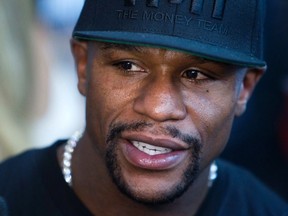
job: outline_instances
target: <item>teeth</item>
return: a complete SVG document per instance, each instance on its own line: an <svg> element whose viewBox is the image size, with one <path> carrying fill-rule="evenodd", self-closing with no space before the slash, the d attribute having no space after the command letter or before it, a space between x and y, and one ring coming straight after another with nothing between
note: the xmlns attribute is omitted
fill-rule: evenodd
<svg viewBox="0 0 288 216"><path fill-rule="evenodd" d="M145 143L136 141L132 141L132 144L141 151L149 155L156 155L168 153L172 151L171 149L155 146Z"/></svg>

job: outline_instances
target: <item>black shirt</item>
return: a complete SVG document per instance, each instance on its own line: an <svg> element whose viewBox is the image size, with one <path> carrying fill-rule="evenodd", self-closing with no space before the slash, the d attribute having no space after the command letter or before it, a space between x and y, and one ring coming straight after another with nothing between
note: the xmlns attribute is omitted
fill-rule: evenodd
<svg viewBox="0 0 288 216"><path fill-rule="evenodd" d="M56 149L65 141L59 141L51 146L43 149L35 150L31 150L8 160L0 165L0 195L4 197L8 206L9 216L90 216L92 215L66 183L62 175L61 169L58 163ZM288 216L288 205L264 186L249 173L235 166L223 161L218 160L218 177L210 190L199 211L196 216Z"/></svg>
<svg viewBox="0 0 288 216"><path fill-rule="evenodd" d="M1 196L0 199L0 216L7 216L7 209L6 204L3 198Z"/></svg>

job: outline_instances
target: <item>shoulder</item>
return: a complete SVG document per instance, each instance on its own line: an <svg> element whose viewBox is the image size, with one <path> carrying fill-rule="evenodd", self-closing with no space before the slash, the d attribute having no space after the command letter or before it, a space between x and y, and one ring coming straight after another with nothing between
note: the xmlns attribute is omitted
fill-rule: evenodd
<svg viewBox="0 0 288 216"><path fill-rule="evenodd" d="M56 157L56 151L58 147L64 142L62 141L58 141L52 145L44 148L38 149L34 149L28 150L20 154L10 158L4 161L0 164L0 193L2 188L7 186L4 185L15 183L19 183L26 180L30 181L34 179L37 179L36 176L39 175L41 170L52 161L55 161Z"/></svg>
<svg viewBox="0 0 288 216"><path fill-rule="evenodd" d="M261 182L252 174L248 171L242 168L222 160L217 160L218 168L218 177L210 191L208 195L208 200L206 204L213 206L218 209L219 214L213 214L216 215L236 215L271 216L277 215L284 216L286 211L288 211L288 204L279 197L271 190L268 188Z"/></svg>
<svg viewBox="0 0 288 216"><path fill-rule="evenodd" d="M8 215L7 212L7 207L5 202L3 198L1 196L0 198L0 214L1 216L5 216Z"/></svg>
<svg viewBox="0 0 288 216"><path fill-rule="evenodd" d="M225 182L226 186L227 187L234 192L242 193L246 195L247 196L251 195L254 199L256 195L267 195L259 198L263 198L264 200L269 197L274 198L278 201L278 196L262 182L254 175L249 171L239 166L233 164L229 162L221 160L218 161L219 167L219 179L223 182ZM257 194L255 194L255 191L257 191ZM279 201L281 200L279 197Z"/></svg>
<svg viewBox="0 0 288 216"><path fill-rule="evenodd" d="M33 149L20 154L9 159L0 164L0 195L3 196L7 203L11 215L21 215L26 210L33 215L31 209L36 212L44 211L52 203L49 199L49 190L46 189L45 185L47 180L51 175L52 170L59 169L56 152L59 145L60 145L64 142L60 141L48 147L40 149ZM34 209L30 207L34 205Z"/></svg>
<svg viewBox="0 0 288 216"><path fill-rule="evenodd" d="M226 183L233 192L238 192L235 194L243 195L247 198L252 198L254 202L256 197L260 202L267 202L269 203L274 200L280 202L278 203L283 203L282 199L277 195L269 188L255 176L252 173L245 169L225 161L219 160L219 166L220 178Z"/></svg>
<svg viewBox="0 0 288 216"><path fill-rule="evenodd" d="M55 152L58 144L58 142L48 147L39 149L31 149L24 152L20 154L7 159L0 164L0 185L1 185L10 178L14 177L14 179L18 179L17 176L22 176L25 172L25 175L23 176L30 177L26 175L35 171L40 163L47 159L52 152Z"/></svg>
<svg viewBox="0 0 288 216"><path fill-rule="evenodd" d="M6 185L10 185L14 182L19 180L19 179L23 180L23 178L21 177L29 178L30 175L36 167L35 165L36 163L37 155L44 150L39 150L33 149L20 154L16 156L10 158L6 160L0 164L0 192L2 191L3 193L3 188L7 188Z"/></svg>

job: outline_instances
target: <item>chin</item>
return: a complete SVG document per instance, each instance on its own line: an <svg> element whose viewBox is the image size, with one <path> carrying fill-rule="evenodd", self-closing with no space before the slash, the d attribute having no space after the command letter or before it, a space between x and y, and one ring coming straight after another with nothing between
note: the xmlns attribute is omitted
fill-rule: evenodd
<svg viewBox="0 0 288 216"><path fill-rule="evenodd" d="M199 174L201 146L198 142L193 142L190 153L187 153L185 160L178 166L167 170L146 170L139 167L135 167L125 159L121 150L119 150L119 143L117 143L117 134L121 134L121 129L117 133L113 132L111 138L106 141L107 145L105 159L107 169L110 176L120 192L136 202L138 202L147 205L154 205L167 204L172 202L183 195L193 183Z"/></svg>
<svg viewBox="0 0 288 216"><path fill-rule="evenodd" d="M158 205L163 205L168 204L173 202L178 198L182 196L187 190L190 187L185 185L179 185L178 183L178 185L171 188L169 190L161 191L155 189L151 189L152 191L150 192L146 190L147 191L139 191L135 190L127 185L118 185L119 190L128 197L134 201L145 205L155 206Z"/></svg>
<svg viewBox="0 0 288 216"><path fill-rule="evenodd" d="M173 175L178 177L173 179L174 183L171 181L172 177L163 177L163 179L156 177L160 174L154 173L150 173L150 178L146 176L145 178L140 175L135 174L136 178L133 178L133 174L129 173L125 175L122 169L119 161L117 156L115 148L111 148L111 149L107 151L106 158L106 162L107 168L114 183L118 187L119 191L134 201L142 204L149 205L160 205L167 204L171 203L184 194L193 183L197 177L199 172L199 158L195 158L192 154L189 163L185 167L180 175ZM150 187L144 187L144 185L150 185Z"/></svg>

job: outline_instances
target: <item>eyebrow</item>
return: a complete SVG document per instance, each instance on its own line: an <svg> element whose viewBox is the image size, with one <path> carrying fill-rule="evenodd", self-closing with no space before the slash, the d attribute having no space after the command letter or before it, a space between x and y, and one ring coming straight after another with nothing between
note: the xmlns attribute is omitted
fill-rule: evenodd
<svg viewBox="0 0 288 216"><path fill-rule="evenodd" d="M144 53L145 52L145 48L157 48L149 45L145 46L139 46L130 44L126 44L105 42L100 42L100 49L107 50L111 49L115 49L129 51L135 51L140 53ZM219 62L215 60L205 58L188 53L184 51L170 49L171 51L180 52L186 57L184 58L195 60L200 64L211 63L217 64L226 65L228 66L229 64L223 62ZM163 48L159 47L159 49L165 49L170 50L167 48Z"/></svg>
<svg viewBox="0 0 288 216"><path fill-rule="evenodd" d="M113 43L105 42L101 42L99 47L104 50L115 49L130 51L136 51L141 53L145 52L145 47L146 46L139 46L128 44ZM197 56L192 55L188 53L182 52L185 56L185 57L189 58L193 58L198 60L204 63L208 61L208 60L205 59ZM148 46L146 48L153 48ZM182 51L178 51L174 50L176 52L180 52ZM161 49L167 49L165 48L158 48ZM153 47L155 48L157 47Z"/></svg>
<svg viewBox="0 0 288 216"><path fill-rule="evenodd" d="M143 52L143 48L142 47L128 44L113 43L105 42L101 42L100 47L100 49L107 50L112 49L116 49L130 51L135 51L143 53L141 52Z"/></svg>

